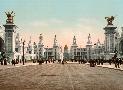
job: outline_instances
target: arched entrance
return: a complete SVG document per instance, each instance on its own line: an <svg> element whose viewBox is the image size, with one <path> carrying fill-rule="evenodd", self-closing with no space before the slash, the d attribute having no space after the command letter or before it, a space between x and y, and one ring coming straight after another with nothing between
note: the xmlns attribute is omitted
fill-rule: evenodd
<svg viewBox="0 0 123 90"><path fill-rule="evenodd" d="M119 48L120 50L120 54L123 55L123 38L120 42Z"/></svg>
<svg viewBox="0 0 123 90"><path fill-rule="evenodd" d="M4 41L0 36L0 52L4 51Z"/></svg>

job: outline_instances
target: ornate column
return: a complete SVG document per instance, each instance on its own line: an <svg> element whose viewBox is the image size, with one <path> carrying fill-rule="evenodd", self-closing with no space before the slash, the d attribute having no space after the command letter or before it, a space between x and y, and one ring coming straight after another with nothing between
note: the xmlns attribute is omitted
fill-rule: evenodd
<svg viewBox="0 0 123 90"><path fill-rule="evenodd" d="M105 30L105 47L106 59L108 59L112 58L114 54L113 54L115 50L115 38L116 30L114 29L118 28L112 24L112 22L114 19L114 17L112 16L110 17L105 17L105 19L106 19L108 23L107 26L106 25L103 29Z"/></svg>
<svg viewBox="0 0 123 90"><path fill-rule="evenodd" d="M12 12L14 11L6 13L7 17L6 24L2 26L6 27L5 28L5 48L6 56L7 56L9 60L11 60L15 58L14 56L15 48L15 36L14 38L15 34L14 36L15 32L14 34L16 27L16 26L13 21L13 17L16 16L13 14L16 14Z"/></svg>

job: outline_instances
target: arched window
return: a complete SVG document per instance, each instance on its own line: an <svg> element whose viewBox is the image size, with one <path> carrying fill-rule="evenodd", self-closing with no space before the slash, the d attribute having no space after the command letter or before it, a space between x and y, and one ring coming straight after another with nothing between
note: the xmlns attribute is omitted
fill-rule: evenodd
<svg viewBox="0 0 123 90"><path fill-rule="evenodd" d="M0 36L0 51L1 53L4 49L4 41Z"/></svg>

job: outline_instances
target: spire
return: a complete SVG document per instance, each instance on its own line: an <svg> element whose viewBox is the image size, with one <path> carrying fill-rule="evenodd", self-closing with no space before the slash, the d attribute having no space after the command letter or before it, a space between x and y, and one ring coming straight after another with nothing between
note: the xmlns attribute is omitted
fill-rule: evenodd
<svg viewBox="0 0 123 90"><path fill-rule="evenodd" d="M92 44L91 40L91 36L89 32L88 40L87 44Z"/></svg>
<svg viewBox="0 0 123 90"><path fill-rule="evenodd" d="M39 39L39 43L42 43L43 38L42 34L40 34Z"/></svg>
<svg viewBox="0 0 123 90"><path fill-rule="evenodd" d="M74 35L73 41L73 45L74 45L78 44L76 42L76 37Z"/></svg>
<svg viewBox="0 0 123 90"><path fill-rule="evenodd" d="M55 34L54 42L54 46L56 46L57 45L57 41L56 36Z"/></svg>
<svg viewBox="0 0 123 90"><path fill-rule="evenodd" d="M67 50L68 48L67 44L66 46L65 44L64 50Z"/></svg>

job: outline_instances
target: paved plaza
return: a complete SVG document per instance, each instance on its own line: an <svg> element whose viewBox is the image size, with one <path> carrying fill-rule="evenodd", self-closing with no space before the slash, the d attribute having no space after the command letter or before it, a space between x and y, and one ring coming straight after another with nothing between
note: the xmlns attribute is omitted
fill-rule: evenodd
<svg viewBox="0 0 123 90"><path fill-rule="evenodd" d="M51 62L51 64L47 63L49 64L35 65L27 65L14 68L8 68L0 69L0 90L123 90L123 84L122 86L123 80L123 71L112 69L105 68L99 67L88 67L90 66L86 64L70 63L64 64L64 65L56 63L52 64Z"/></svg>

